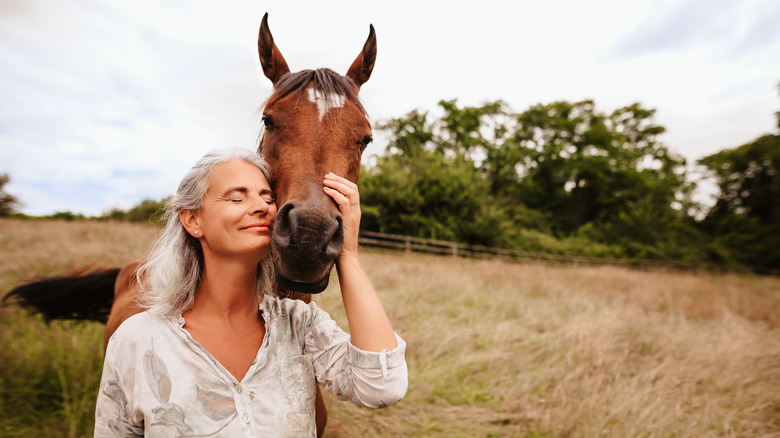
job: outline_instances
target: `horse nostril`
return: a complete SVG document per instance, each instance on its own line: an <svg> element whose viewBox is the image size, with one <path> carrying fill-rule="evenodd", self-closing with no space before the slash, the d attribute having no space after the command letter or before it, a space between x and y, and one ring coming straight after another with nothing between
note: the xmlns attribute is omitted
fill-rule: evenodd
<svg viewBox="0 0 780 438"><path fill-rule="evenodd" d="M335 260L340 255L343 245L344 233L341 215L316 203L313 204L301 201L296 205L286 203L279 209L273 235L276 275L277 282L281 287L304 293L320 293L327 287L329 274Z"/></svg>
<svg viewBox="0 0 780 438"><path fill-rule="evenodd" d="M343 228L342 219L340 215L335 218L335 230L333 230L332 237L327 241L325 246L324 251L327 257L335 258L339 256L341 252L343 244Z"/></svg>
<svg viewBox="0 0 780 438"><path fill-rule="evenodd" d="M323 257L333 259L340 254L343 242L343 227L341 215L333 215L317 208L307 208L306 204L297 205L287 202L277 212L273 236L274 241L280 250L285 251L289 250L298 253L296 257Z"/></svg>
<svg viewBox="0 0 780 438"><path fill-rule="evenodd" d="M292 218L290 213L295 207L293 203L288 202L281 207L277 213L273 233L273 240L280 246L285 247L289 246L292 242L291 240L292 236L291 230L294 229L293 225L290 221L295 219Z"/></svg>

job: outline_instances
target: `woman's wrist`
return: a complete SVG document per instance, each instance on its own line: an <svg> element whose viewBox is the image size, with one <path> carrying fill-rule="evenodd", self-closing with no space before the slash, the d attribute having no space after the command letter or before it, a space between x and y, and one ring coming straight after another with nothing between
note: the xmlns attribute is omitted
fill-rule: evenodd
<svg viewBox="0 0 780 438"><path fill-rule="evenodd" d="M337 258L336 263L337 261L337 267L343 267L351 265L359 267L360 265L358 255L356 250L352 251L353 250L342 250L341 254Z"/></svg>

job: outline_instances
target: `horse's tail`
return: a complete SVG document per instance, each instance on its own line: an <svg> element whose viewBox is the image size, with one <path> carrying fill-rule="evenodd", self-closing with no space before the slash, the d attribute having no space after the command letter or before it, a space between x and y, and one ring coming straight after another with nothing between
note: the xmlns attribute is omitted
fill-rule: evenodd
<svg viewBox="0 0 780 438"><path fill-rule="evenodd" d="M42 313L46 319L65 319L90 320L106 322L114 299L114 285L120 269L116 268L89 272L91 266L87 266L60 276L45 278L22 285L9 292L2 300L4 305L15 304Z"/></svg>

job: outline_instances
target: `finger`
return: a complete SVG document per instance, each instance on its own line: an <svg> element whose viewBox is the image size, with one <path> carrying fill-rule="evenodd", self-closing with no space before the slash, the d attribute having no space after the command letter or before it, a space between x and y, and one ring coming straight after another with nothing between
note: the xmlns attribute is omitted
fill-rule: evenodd
<svg viewBox="0 0 780 438"><path fill-rule="evenodd" d="M330 172L324 177L327 179L331 179L339 181L347 185L350 185L356 187L357 185L348 179L338 175L332 172Z"/></svg>
<svg viewBox="0 0 780 438"><path fill-rule="evenodd" d="M352 200L348 197L342 193L335 189L325 186L323 189L327 195L334 199L341 209L341 207L347 208L349 206L355 206L359 203L357 200Z"/></svg>
<svg viewBox="0 0 780 438"><path fill-rule="evenodd" d="M358 185L349 180L345 178L339 176L332 173L330 173L325 176L325 181L330 181L343 187L347 188L348 190L358 192Z"/></svg>
<svg viewBox="0 0 780 438"><path fill-rule="evenodd" d="M357 185L354 183L344 178L337 176L333 174L329 174L325 176L325 181L331 182L348 188L351 190L357 190Z"/></svg>
<svg viewBox="0 0 780 438"><path fill-rule="evenodd" d="M356 205L359 201L359 196L356 191L350 192L343 187L344 186L340 186L333 184L326 184L324 188L331 190L343 197L352 205Z"/></svg>
<svg viewBox="0 0 780 438"><path fill-rule="evenodd" d="M359 201L359 193L356 185L346 180L341 181L341 180L330 179L326 178L324 181L325 186L335 190L350 199L350 201L355 202Z"/></svg>
<svg viewBox="0 0 780 438"><path fill-rule="evenodd" d="M356 188L351 187L344 184L338 181L326 179L324 182L325 186L335 189L344 195L357 194Z"/></svg>

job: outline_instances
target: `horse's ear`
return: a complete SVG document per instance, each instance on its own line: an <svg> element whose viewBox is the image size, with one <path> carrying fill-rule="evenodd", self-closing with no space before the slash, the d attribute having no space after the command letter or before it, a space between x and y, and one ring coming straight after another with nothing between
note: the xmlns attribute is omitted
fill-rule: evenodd
<svg viewBox="0 0 780 438"><path fill-rule="evenodd" d="M346 76L354 80L358 88L369 79L375 64L377 49L376 37L373 25L370 25L370 32L361 52L353 62L348 71Z"/></svg>
<svg viewBox="0 0 780 438"><path fill-rule="evenodd" d="M265 76L275 83L284 75L290 71L288 66L283 56L275 44L267 22L269 13L265 13L261 25L258 38L258 50L260 60Z"/></svg>

